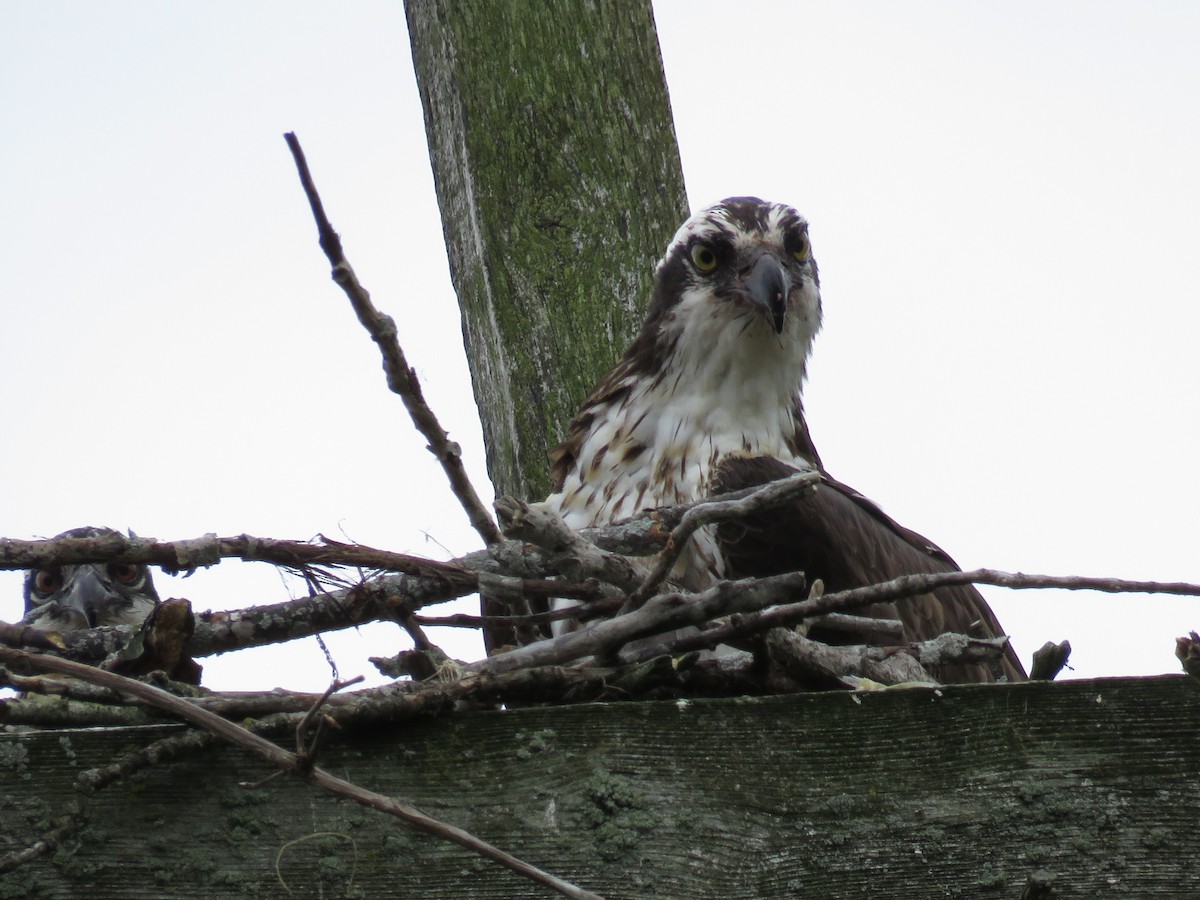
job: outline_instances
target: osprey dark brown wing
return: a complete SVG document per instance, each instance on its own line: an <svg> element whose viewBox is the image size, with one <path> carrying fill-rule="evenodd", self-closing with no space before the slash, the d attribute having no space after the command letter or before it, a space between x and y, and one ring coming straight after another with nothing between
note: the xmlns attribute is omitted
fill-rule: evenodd
<svg viewBox="0 0 1200 900"><path fill-rule="evenodd" d="M915 532L898 524L869 500L842 483L829 479L789 504L721 528L718 536L732 576L760 576L803 570L811 580L822 579L827 593L883 582L904 575L958 570L958 566L942 549ZM1004 633L982 595L971 585L944 588L894 604L877 604L860 612L867 615L897 618L904 623L908 642L928 639L948 631L983 637L996 637ZM766 457L727 458L718 466L715 492L734 491L786 477L798 470L777 459ZM933 676L944 683L1025 679L1025 671L1010 647L998 665L949 665L930 670ZM813 636L837 642L845 636L813 632Z"/></svg>

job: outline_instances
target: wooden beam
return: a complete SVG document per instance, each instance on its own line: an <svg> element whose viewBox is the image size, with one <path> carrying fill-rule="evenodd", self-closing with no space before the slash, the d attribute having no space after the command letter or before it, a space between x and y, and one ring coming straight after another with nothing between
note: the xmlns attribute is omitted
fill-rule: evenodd
<svg viewBox="0 0 1200 900"><path fill-rule="evenodd" d="M389 731L337 735L319 762L324 768L379 791L405 798L533 863L608 898L1015 897L1036 870L1054 876L1057 897L1190 895L1200 880L1200 838L1191 801L1200 787L1200 746L1189 724L1200 720L1200 684L1188 677L1162 677L713 700L572 706L461 714ZM297 897L542 898L547 892L502 869L347 802L334 801L287 777L250 791L237 785L271 774L261 762L231 749L144 772L85 800L86 825L55 854L0 877L4 896L116 898L284 896L274 867ZM174 727L0 733L0 849L7 853L30 842L74 799L77 775Z"/></svg>

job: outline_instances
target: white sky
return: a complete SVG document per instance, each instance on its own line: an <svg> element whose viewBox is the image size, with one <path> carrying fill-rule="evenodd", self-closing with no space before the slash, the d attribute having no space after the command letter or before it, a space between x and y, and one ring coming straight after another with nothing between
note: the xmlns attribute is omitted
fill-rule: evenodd
<svg viewBox="0 0 1200 900"><path fill-rule="evenodd" d="M692 206L747 192L793 204L809 217L827 312L806 395L813 435L829 469L944 546L964 566L1199 582L1200 424L1196 253L1200 243L1200 7L1182 2L1087 2L783 4L658 3L655 10ZM0 2L0 383L9 404L0 446L0 535L27 539L93 523L169 540L216 532L305 539L315 534L444 558L479 546L399 402L385 387L376 351L328 274L281 132L297 131L333 222L378 306L397 317L404 347L484 494L483 454L447 266L400 2L298 3ZM1024 660L1046 639L1071 638L1076 676L1177 672L1172 638L1200 625L1197 599L985 590ZM330 676L313 639L206 662L205 683L218 688L322 689ZM187 596L199 610L282 601L292 589L269 566L228 562L184 580L155 576L162 596ZM406 647L396 626L380 625L329 637L343 675L374 672L365 658ZM21 616L20 574L0 573L0 619ZM475 659L479 644L444 639L450 653Z"/></svg>

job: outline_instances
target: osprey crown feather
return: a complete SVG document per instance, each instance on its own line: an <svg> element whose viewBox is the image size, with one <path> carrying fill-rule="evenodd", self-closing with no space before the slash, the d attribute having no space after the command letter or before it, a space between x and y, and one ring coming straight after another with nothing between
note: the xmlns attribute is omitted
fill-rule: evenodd
<svg viewBox="0 0 1200 900"><path fill-rule="evenodd" d="M575 529L619 521L642 509L693 502L712 494L759 484L802 470L816 470L824 476L819 488L788 505L728 528L698 531L671 576L689 590L699 590L727 577L758 576L799 569L831 591L880 582L905 574L958 569L950 558L934 544L894 522L869 500L826 474L809 434L802 405L802 389L812 343L822 323L819 279L805 219L790 206L737 196L698 212L681 225L655 269L653 294L644 327L611 372L600 381L570 424L568 436L551 454L554 491L543 503ZM868 613L902 619L907 640L922 640L950 630L991 637L1003 632L981 595L970 585L941 590L894 605L878 605ZM941 680L973 681L1024 677L1020 663L1010 649L1000 665L945 665L933 674Z"/></svg>

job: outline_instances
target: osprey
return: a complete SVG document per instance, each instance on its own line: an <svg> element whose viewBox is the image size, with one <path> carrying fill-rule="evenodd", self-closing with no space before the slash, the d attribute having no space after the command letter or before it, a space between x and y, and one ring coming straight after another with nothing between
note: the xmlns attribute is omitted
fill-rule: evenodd
<svg viewBox="0 0 1200 900"><path fill-rule="evenodd" d="M84 563L29 570L24 585L25 613L21 623L34 628L62 632L101 626L126 624L140 625L160 603L150 573L145 565L128 563ZM90 538L116 533L111 529L86 526L62 532L55 538Z"/></svg>
<svg viewBox="0 0 1200 900"><path fill-rule="evenodd" d="M722 579L801 570L833 591L885 581L906 574L957 570L957 566L939 547L897 523L859 493L827 475L810 436L801 400L811 344L821 325L819 280L805 219L791 207L750 197L729 198L694 215L680 227L655 269L653 294L644 327L612 371L600 382L571 423L567 439L551 453L555 492L543 503L575 529L616 522L646 508L691 503L710 495L763 483L800 471L818 471L823 478L816 490L748 521L696 533L672 574L686 589L701 590ZM908 641L923 640L951 630L990 638L1004 633L983 598L972 586L946 588L896 604L877 604L866 612L902 620ZM1021 664L1010 648L999 665L946 665L932 674L945 682L1024 678ZM813 629L812 635L836 642L846 637Z"/></svg>

